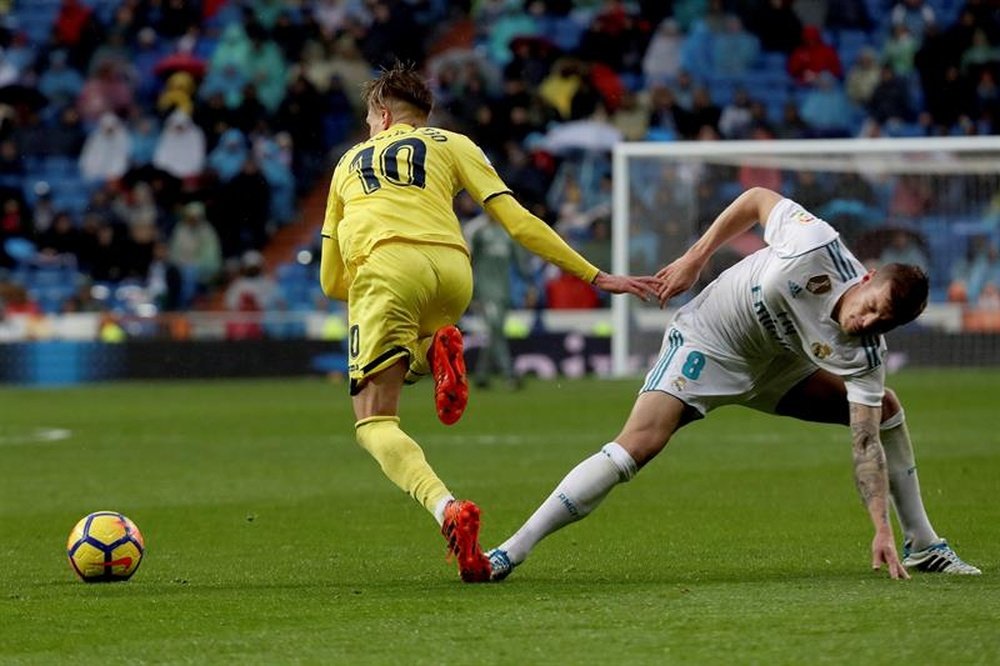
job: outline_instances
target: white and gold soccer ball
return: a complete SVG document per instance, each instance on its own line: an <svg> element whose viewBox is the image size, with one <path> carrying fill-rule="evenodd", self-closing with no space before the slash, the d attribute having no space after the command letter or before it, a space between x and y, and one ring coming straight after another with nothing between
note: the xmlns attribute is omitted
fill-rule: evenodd
<svg viewBox="0 0 1000 666"><path fill-rule="evenodd" d="M70 565L77 575L85 582L126 581L134 574L142 560L145 549L143 537L134 522L120 513L109 511L99 511L86 516L77 523L70 534L67 543L67 553Z"/></svg>

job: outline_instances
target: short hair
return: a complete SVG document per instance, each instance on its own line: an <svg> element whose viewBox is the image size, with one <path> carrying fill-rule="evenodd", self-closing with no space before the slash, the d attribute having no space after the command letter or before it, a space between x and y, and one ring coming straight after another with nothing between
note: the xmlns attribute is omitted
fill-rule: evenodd
<svg viewBox="0 0 1000 666"><path fill-rule="evenodd" d="M391 100L411 105L428 116L433 108L433 94L425 79L413 69L411 65L398 62L390 68L383 68L377 77L365 83L362 90L362 100L366 108L371 108L375 106L389 106Z"/></svg>
<svg viewBox="0 0 1000 666"><path fill-rule="evenodd" d="M889 287L892 326L897 327L913 321L921 314L927 305L929 288L928 275L919 267L914 265L895 263L892 263L879 267L875 275L876 280L889 282Z"/></svg>

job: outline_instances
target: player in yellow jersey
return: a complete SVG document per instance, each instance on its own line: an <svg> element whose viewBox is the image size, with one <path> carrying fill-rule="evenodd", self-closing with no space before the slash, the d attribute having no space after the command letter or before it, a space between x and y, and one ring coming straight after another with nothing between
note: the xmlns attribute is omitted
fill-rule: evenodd
<svg viewBox="0 0 1000 666"><path fill-rule="evenodd" d="M357 442L377 460L387 477L433 513L458 563L462 579L468 582L488 581L491 569L478 542L480 511L472 501L455 499L427 462L420 447L399 426L398 408L402 386L432 372L438 416L446 424L455 423L464 411L468 395L461 334L455 325L470 303L472 288L470 256L451 202L463 188L525 248L609 293L630 293L643 298L655 295L655 279L604 274L569 247L553 230L519 204L478 147L465 135L427 126L433 100L426 82L412 69L396 65L368 83L363 91L371 137L345 152L332 177L322 234L321 283L328 297L349 302L349 370Z"/></svg>

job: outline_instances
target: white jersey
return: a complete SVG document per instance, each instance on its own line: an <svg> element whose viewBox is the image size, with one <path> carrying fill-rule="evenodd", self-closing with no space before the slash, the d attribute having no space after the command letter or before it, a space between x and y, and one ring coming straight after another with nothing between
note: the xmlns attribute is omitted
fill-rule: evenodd
<svg viewBox="0 0 1000 666"><path fill-rule="evenodd" d="M687 343L724 362L730 360L764 368L776 357L789 353L844 378L849 402L879 407L883 396L885 343L881 335L853 336L844 333L831 314L843 293L866 274L863 265L840 244L839 235L829 224L807 212L795 202L785 198L773 208L766 222L764 238L768 246L734 264L679 310L673 324Z"/></svg>

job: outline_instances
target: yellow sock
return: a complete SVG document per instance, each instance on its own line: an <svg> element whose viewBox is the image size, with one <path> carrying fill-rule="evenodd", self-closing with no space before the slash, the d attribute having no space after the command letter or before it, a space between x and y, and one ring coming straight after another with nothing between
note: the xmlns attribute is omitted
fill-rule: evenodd
<svg viewBox="0 0 1000 666"><path fill-rule="evenodd" d="M451 493L431 468L418 444L399 427L399 416L374 416L356 422L356 438L360 446L370 453L379 463L384 473L390 480L420 503L433 515L440 500Z"/></svg>

